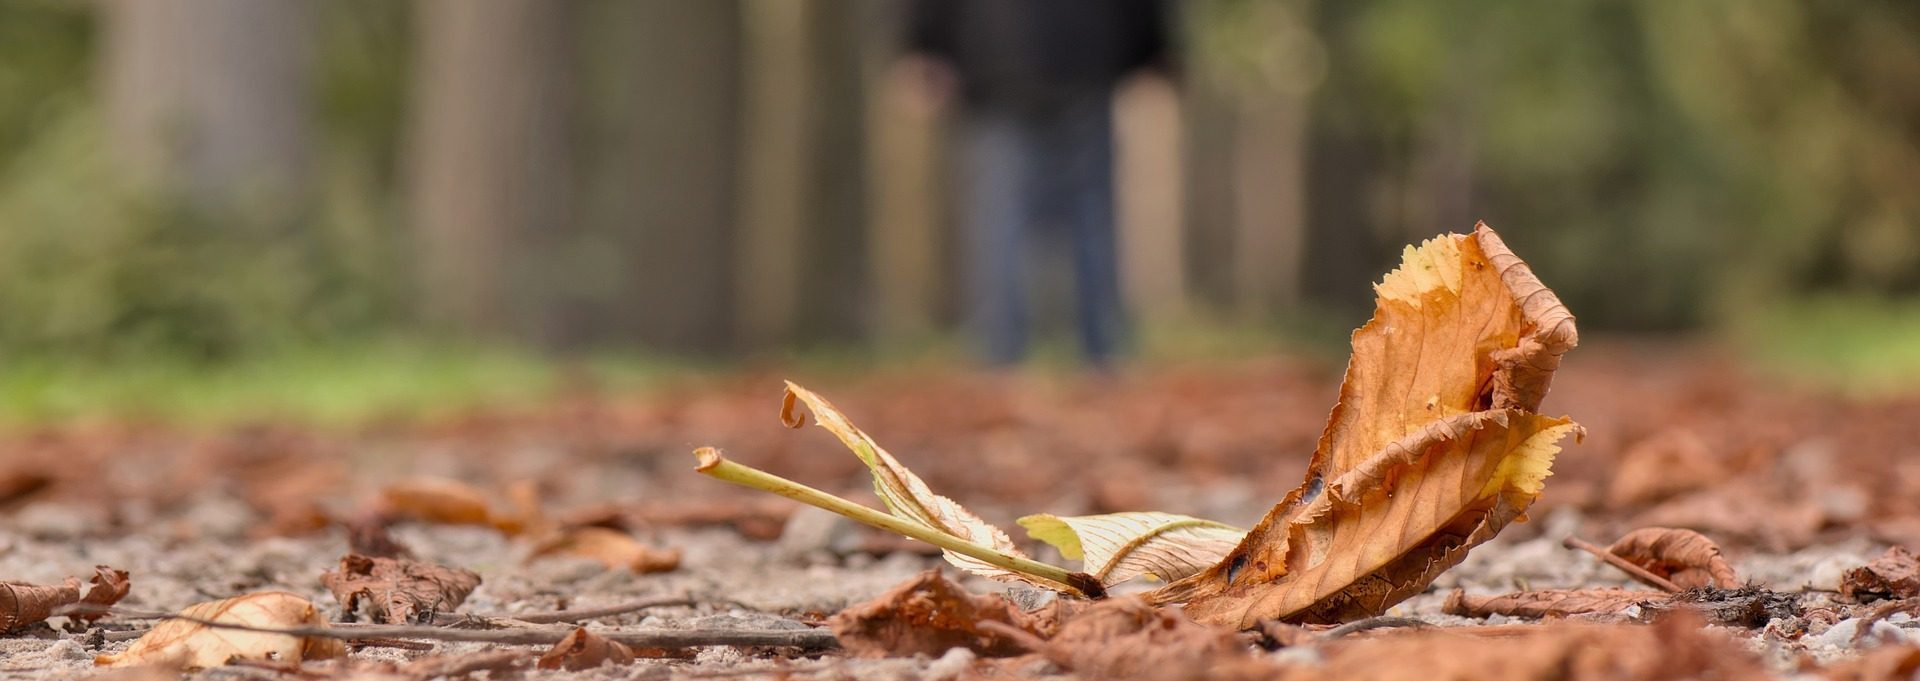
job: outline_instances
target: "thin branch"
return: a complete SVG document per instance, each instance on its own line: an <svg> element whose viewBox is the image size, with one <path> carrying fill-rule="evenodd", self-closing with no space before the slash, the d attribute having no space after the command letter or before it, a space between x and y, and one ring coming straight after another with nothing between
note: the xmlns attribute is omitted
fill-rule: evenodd
<svg viewBox="0 0 1920 681"><path fill-rule="evenodd" d="M1430 623L1416 618L1393 616L1378 616L1346 623L1323 632L1318 637L1324 640L1331 640L1366 631L1390 628L1403 628L1426 629L1435 627Z"/></svg>
<svg viewBox="0 0 1920 681"><path fill-rule="evenodd" d="M1643 583L1668 593L1679 593L1685 590L1672 582L1651 572L1638 565L1603 548L1570 535L1563 540L1563 547L1585 551Z"/></svg>
<svg viewBox="0 0 1920 681"><path fill-rule="evenodd" d="M386 625L342 625L327 627L260 627L175 614L136 611L113 608L107 612L124 617L180 620L209 627L306 637L330 638L351 641L375 639L419 639L516 645L553 645L571 633L573 627L535 628L524 627L487 630L456 629L432 626ZM794 647L812 650L836 649L839 643L829 630L817 629L771 630L709 629L676 630L655 629L643 631L595 631L604 638L631 646L673 649L696 647L739 646ZM99 608L86 608L91 613Z"/></svg>
<svg viewBox="0 0 1920 681"><path fill-rule="evenodd" d="M525 613L479 613L475 614L441 613L434 620L439 625L473 619L506 619L535 624L571 623L584 620L615 616L658 607L687 606L699 605L699 601L683 595L661 596L598 608Z"/></svg>

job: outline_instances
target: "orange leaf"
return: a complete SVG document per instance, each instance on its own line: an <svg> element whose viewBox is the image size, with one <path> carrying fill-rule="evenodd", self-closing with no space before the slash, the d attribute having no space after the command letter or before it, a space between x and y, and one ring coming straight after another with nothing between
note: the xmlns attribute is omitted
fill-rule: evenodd
<svg viewBox="0 0 1920 681"><path fill-rule="evenodd" d="M657 549L644 545L626 533L602 527L587 526L572 528L536 546L529 557L568 556L596 560L612 569L627 569L638 574L671 571L678 568L681 556L679 549Z"/></svg>
<svg viewBox="0 0 1920 681"><path fill-rule="evenodd" d="M69 578L56 587L18 583L0 583L0 633L12 632L51 617L55 610L64 606L82 603L101 608L112 606L127 595L130 589L127 572L104 566L96 566L96 574L89 580L91 585L83 596L80 590L81 584L77 578ZM101 617L104 613L76 615L77 618L90 621Z"/></svg>
<svg viewBox="0 0 1920 681"><path fill-rule="evenodd" d="M541 669L574 671L592 669L610 663L618 666L632 663L635 658L634 650L625 645L593 633L582 627L578 627L537 660L536 666Z"/></svg>
<svg viewBox="0 0 1920 681"><path fill-rule="evenodd" d="M1378 614L1415 593L1522 513L1540 492L1561 438L1580 429L1570 419L1535 414L1563 354L1578 342L1572 316L1490 229L1481 224L1473 235L1444 235L1406 251L1402 265L1378 283L1375 316L1352 335L1353 353L1340 394L1302 484L1273 509L1220 564L1150 594L1156 602L1187 601L1187 612L1200 621L1250 627L1265 619L1330 623Z"/></svg>
<svg viewBox="0 0 1920 681"><path fill-rule="evenodd" d="M481 491L466 483L440 478L415 478L390 484L380 491L387 508L398 514L428 523L485 525L490 523L493 515L487 498Z"/></svg>
<svg viewBox="0 0 1920 681"><path fill-rule="evenodd" d="M1737 575L1714 542L1698 532L1686 529L1652 527L1634 530L1621 538L1608 548L1609 552L1636 564L1684 589L1708 586L1730 589L1740 586Z"/></svg>

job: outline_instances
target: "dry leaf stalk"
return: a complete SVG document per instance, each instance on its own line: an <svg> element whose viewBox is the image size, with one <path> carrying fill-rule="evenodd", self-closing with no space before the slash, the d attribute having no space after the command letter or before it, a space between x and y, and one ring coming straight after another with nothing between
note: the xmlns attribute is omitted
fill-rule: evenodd
<svg viewBox="0 0 1920 681"><path fill-rule="evenodd" d="M1094 597L1105 594L1099 581L1087 575L1033 560L1024 556L994 549L901 517L884 513L811 487L728 460L718 449L706 447L695 451L699 472L721 480L769 492L828 510L860 522L938 546L944 550L971 558L981 563L1041 580L1042 585L1074 594Z"/></svg>

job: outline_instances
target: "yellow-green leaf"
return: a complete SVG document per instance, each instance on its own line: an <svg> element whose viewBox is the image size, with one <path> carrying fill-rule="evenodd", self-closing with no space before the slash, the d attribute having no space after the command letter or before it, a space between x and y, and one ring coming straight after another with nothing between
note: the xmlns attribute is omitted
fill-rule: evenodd
<svg viewBox="0 0 1920 681"><path fill-rule="evenodd" d="M1108 587L1144 574L1166 582L1181 579L1215 565L1242 540L1247 531L1214 521L1163 512L1123 512L1103 515L1062 517L1049 514L1029 515L1018 521L1032 537L1056 547L1066 558L1083 560L1083 569Z"/></svg>

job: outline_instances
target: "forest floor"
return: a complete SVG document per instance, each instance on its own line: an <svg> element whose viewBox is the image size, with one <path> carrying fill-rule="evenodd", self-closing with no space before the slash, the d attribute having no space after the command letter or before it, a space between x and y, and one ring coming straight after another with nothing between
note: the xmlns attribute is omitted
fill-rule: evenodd
<svg viewBox="0 0 1920 681"><path fill-rule="evenodd" d="M346 526L372 516L390 488L423 478L457 481L516 518L615 528L647 547L680 553L675 570L640 574L584 558L543 555L530 539L485 526L398 521L389 532L420 561L474 570L483 581L454 612L494 616L596 608L669 595L691 601L587 621L592 631L713 630L801 631L935 567L979 593L1010 588L954 571L923 546L694 473L692 449L722 447L730 458L876 506L864 467L824 430L783 428L777 418L783 378L795 378L826 397L933 486L1005 528L1020 514L1166 510L1250 526L1298 483L1337 393L1339 367L1275 358L1144 367L1101 376L914 370L822 379L755 372L693 378L635 395L580 385L552 403L341 428L272 424L216 428L116 421L17 430L0 438L0 580L51 585L104 564L131 574L125 611L176 611L198 602L279 589L310 599L328 620L340 620L343 607L318 577L350 551ZM1496 646L1561 627L1603 661L1572 652L1555 667L1566 678L1614 678L1650 670L1635 658L1694 659L1641 679L1694 674L1903 678L1920 660L1920 624L1907 604L1840 593L1849 574L1894 546L1920 548L1920 397L1849 398L1752 374L1709 346L1596 341L1567 357L1542 411L1570 415L1588 429L1584 442L1568 442L1527 522L1514 525L1389 615L1414 618L1460 636L1398 678L1480 678L1533 669ZM968 651L870 658L787 647L721 647L574 672L530 668L549 645L392 641L353 647L346 661L213 668L194 678L407 678L409 660L474 658L490 651L527 679L1102 677L1067 654L981 658ZM1461 617L1441 612L1455 589L1477 596L1560 588L1648 588L1561 540L1574 535L1602 546L1639 527L1690 527L1719 544L1742 580L1775 593L1784 605L1743 624L1714 624L1705 635L1630 624L1659 636L1635 639L1616 623L1652 619L1649 608L1567 617ZM93 673L95 655L120 652L152 621L117 615L65 632L61 617L0 638L0 677L67 678ZM1301 670L1367 675L1345 648L1389 657L1432 654L1436 630L1400 619L1366 631L1275 628L1251 657Z"/></svg>

